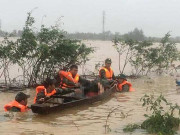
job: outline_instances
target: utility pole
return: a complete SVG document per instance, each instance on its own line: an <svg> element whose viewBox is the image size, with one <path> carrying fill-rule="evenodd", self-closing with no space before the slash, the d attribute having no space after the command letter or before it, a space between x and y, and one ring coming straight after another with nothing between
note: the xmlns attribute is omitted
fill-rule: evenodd
<svg viewBox="0 0 180 135"><path fill-rule="evenodd" d="M2 23L1 22L1 18L0 21L0 30L1 32L1 27Z"/></svg>
<svg viewBox="0 0 180 135"><path fill-rule="evenodd" d="M103 21L102 19L103 28L102 32L104 35L105 29L105 11L103 11Z"/></svg>
<svg viewBox="0 0 180 135"><path fill-rule="evenodd" d="M103 11L102 26L102 28L103 40L107 39L106 38L105 33L105 11Z"/></svg>

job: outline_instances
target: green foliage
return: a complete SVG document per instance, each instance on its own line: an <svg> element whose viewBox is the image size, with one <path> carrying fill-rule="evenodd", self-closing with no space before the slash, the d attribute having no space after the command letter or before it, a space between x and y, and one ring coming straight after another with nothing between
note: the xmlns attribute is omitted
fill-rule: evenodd
<svg viewBox="0 0 180 135"><path fill-rule="evenodd" d="M125 40L125 41L121 39L116 37L113 41L114 45L112 46L115 48L119 55L119 72L122 73L124 72L126 66L132 57L134 56L133 47L136 43L136 41L134 41L131 39ZM121 64L122 60L121 62L121 57L124 53L125 55L125 60L123 64L123 68L121 70Z"/></svg>
<svg viewBox="0 0 180 135"><path fill-rule="evenodd" d="M104 65L104 61L102 62L103 61L99 61L99 62L95 64L95 68L93 69L95 69L93 73L92 74L96 76L98 76L99 72L99 69Z"/></svg>
<svg viewBox="0 0 180 135"><path fill-rule="evenodd" d="M151 95L151 96L146 95L140 99L143 101L143 106L146 106L146 110L148 110L152 111L152 113L149 117L146 113L145 116L146 117L148 118L141 124L141 128L147 130L147 132L151 133L155 133L165 135L171 135L175 134L175 128L178 128L180 123L180 121L179 117L175 117L174 114L176 110L180 116L180 106L176 105L178 104L173 105L173 104L168 102L164 97L165 96L160 95L159 97L155 99L155 97Z"/></svg>
<svg viewBox="0 0 180 135"><path fill-rule="evenodd" d="M131 132L135 131L135 130L140 128L140 126L136 124L129 124L122 130L125 132Z"/></svg>
<svg viewBox="0 0 180 135"><path fill-rule="evenodd" d="M143 102L142 106L145 107L146 107L146 111L150 111L152 113L150 114L144 114L144 117L146 117L146 120L140 125L134 124L130 124L126 126L123 130L125 132L132 132L136 129L140 129L138 128L144 129L149 133L153 134L164 135L174 135L180 124L180 106L176 105L178 104L173 105L173 104L168 102L166 98L162 95L158 96L160 97L155 98L155 96L151 95L145 95L139 100Z"/></svg>
<svg viewBox="0 0 180 135"><path fill-rule="evenodd" d="M27 19L24 26L21 37L14 42L7 39L4 42L3 46L0 47L0 52L4 53L0 55L0 59L4 58L8 58L11 62L20 66L23 71L24 80L28 81L29 86L33 85L40 81L44 80L45 77L52 77L56 74L58 69L68 69L70 65L75 64L79 65L89 60L87 56L95 50L90 47L88 47L80 41L76 40L72 40L65 38L65 32L61 30L56 26L48 28L43 25L38 33L34 31L33 25L35 22L34 18L31 15L31 13L28 13Z"/></svg>
<svg viewBox="0 0 180 135"><path fill-rule="evenodd" d="M145 71L147 71L152 67L147 67L148 60L147 62L146 59L146 55L150 53L149 51L148 53L148 48L152 46L152 43L147 41L144 41L140 42L136 42L136 43L132 48L134 55L134 57L131 57L131 59L129 61L132 66L133 68L134 66L135 72L135 73L133 74L138 75L141 73L143 75Z"/></svg>
<svg viewBox="0 0 180 135"><path fill-rule="evenodd" d="M179 52L177 48L175 43L170 42L170 35L168 32L162 39L160 43L154 44L152 42L148 41L137 41L130 39L125 40L125 41L116 37L113 41L114 45L113 45L118 53L119 55L119 70L121 74L124 70L124 67L126 67L127 63L130 63L133 68L133 74L136 75L147 75L149 72L154 71L158 73L158 74L162 74L164 71L168 71L169 67L176 61L179 60L180 57ZM122 61L121 57L124 53L125 57L125 59L126 60ZM120 64L124 63L123 69L121 69Z"/></svg>
<svg viewBox="0 0 180 135"><path fill-rule="evenodd" d="M175 43L170 42L170 35L168 32L162 39L160 43L159 43L157 47L152 48L148 48L147 51L148 52L145 57L147 62L146 63L146 67L151 68L153 68L158 74L162 74L164 70L168 70L168 69L173 63L173 62L178 60L179 58L179 52L177 48Z"/></svg>

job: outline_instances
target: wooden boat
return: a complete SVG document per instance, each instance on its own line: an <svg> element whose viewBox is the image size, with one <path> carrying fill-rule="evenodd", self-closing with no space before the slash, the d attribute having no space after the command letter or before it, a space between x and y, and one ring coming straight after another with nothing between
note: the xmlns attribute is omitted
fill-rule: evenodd
<svg viewBox="0 0 180 135"><path fill-rule="evenodd" d="M59 111L69 108L76 107L81 105L85 105L92 104L99 101L110 98L112 95L112 94L116 92L116 87L115 85L110 88L106 90L102 93L95 96L82 98L78 98L69 96L64 96L56 95L50 100L49 101L42 104L35 104L31 105L31 108L33 113L44 114L48 114L52 112ZM65 98L66 100L66 101L64 100ZM55 101L56 100L58 101Z"/></svg>

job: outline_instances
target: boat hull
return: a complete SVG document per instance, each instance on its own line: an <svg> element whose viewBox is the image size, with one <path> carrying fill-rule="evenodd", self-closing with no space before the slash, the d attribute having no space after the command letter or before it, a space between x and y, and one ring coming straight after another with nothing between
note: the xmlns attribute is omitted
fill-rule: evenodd
<svg viewBox="0 0 180 135"><path fill-rule="evenodd" d="M87 98L83 98L78 100L75 100L70 102L59 104L35 104L31 105L31 108L33 113L44 114L48 114L53 112L57 112L58 110L58 112L62 110L75 107L83 105L87 105L92 104L96 102L104 100L110 98L113 94L114 93L116 92L116 87L113 87L107 90L103 93L96 96L91 97Z"/></svg>

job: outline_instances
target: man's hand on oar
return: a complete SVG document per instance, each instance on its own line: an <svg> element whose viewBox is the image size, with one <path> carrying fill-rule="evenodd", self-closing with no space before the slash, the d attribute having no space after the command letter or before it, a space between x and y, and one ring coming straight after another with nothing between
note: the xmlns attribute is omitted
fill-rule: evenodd
<svg viewBox="0 0 180 135"><path fill-rule="evenodd" d="M63 95L75 92L75 90L71 89L64 90L62 89L58 89L56 94L54 95Z"/></svg>
<svg viewBox="0 0 180 135"><path fill-rule="evenodd" d="M44 102L45 100L45 98L40 98L39 101Z"/></svg>
<svg viewBox="0 0 180 135"><path fill-rule="evenodd" d="M112 87L117 84L117 80L112 80L110 87L111 86Z"/></svg>

